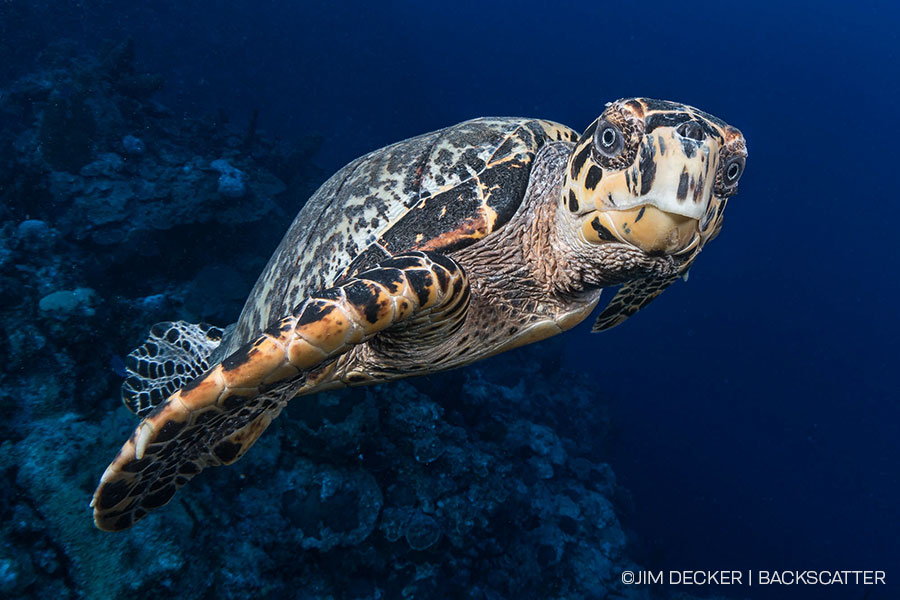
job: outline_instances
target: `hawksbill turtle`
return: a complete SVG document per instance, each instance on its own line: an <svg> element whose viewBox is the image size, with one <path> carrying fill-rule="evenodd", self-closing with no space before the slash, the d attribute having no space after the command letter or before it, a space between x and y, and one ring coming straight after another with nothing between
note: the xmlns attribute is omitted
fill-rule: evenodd
<svg viewBox="0 0 900 600"><path fill-rule="evenodd" d="M614 327L641 309L688 270L703 247L720 232L726 200L735 193L748 155L741 131L696 108L668 101L634 98L612 102L582 134L551 121L523 118L479 118L391 145L352 161L321 186L300 211L256 283L236 324L226 329L181 322L156 324L146 342L129 355L122 400L142 421L103 474L92 501L95 525L104 530L123 530L170 501L177 489L206 467L238 461L292 398L341 387L371 384L458 367L568 330L589 316L598 303L603 288L622 286L594 323L594 332Z"/></svg>

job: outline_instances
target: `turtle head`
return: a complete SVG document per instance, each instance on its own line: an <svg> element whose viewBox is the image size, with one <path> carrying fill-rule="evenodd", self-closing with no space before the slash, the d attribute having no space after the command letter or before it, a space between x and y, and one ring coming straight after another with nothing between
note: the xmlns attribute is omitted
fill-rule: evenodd
<svg viewBox="0 0 900 600"><path fill-rule="evenodd" d="M682 104L641 98L620 100L609 105L581 136L568 162L562 198L569 212L577 218L583 239L592 244L625 243L650 254L691 257L719 232L726 199L735 194L746 160L746 144L739 130L706 113Z"/></svg>

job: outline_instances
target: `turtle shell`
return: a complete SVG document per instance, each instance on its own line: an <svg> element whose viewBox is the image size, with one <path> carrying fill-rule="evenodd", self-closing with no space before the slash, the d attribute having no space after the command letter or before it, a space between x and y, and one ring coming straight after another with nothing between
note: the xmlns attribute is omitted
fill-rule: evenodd
<svg viewBox="0 0 900 600"><path fill-rule="evenodd" d="M545 143L558 140L576 141L578 134L567 127L548 121L519 118L481 118L412 138L370 153L345 166L323 184L302 208L254 286L236 326L216 354L225 355L256 336L275 319L283 317L312 292L332 286L338 280L371 267L390 256L415 249L448 253L473 243L502 227L514 215L526 192L534 156Z"/></svg>

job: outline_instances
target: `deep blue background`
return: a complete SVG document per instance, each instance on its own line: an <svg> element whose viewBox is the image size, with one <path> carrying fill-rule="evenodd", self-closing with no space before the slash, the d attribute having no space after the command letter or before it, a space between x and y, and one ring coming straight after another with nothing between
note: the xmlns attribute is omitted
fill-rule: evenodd
<svg viewBox="0 0 900 600"><path fill-rule="evenodd" d="M729 205L724 232L700 257L687 284L679 283L643 313L610 333L591 337L588 323L567 336L570 362L595 375L604 396L613 402L619 432L612 464L621 482L633 492L634 512L625 522L644 540L645 562L657 568L736 569L888 569L888 581L900 579L900 426L896 377L898 357L898 157L898 63L900 12L896 3L779 3L560 2L552 9L541 3L350 3L324 8L283 0L232 1L166 0L127 7L117 2L16 2L0 5L0 80L28 71L34 54L50 40L69 37L93 47L131 35L137 43L140 64L169 80L162 101L191 117L223 108L240 122L259 107L261 127L287 138L317 131L327 137L317 162L329 173L360 154L396 140L481 115L539 116L582 129L613 99L634 94L692 103L743 129L751 153L739 196ZM724 589L716 591L737 596L862 598L863 588ZM869 599L896 597L891 588L874 590Z"/></svg>

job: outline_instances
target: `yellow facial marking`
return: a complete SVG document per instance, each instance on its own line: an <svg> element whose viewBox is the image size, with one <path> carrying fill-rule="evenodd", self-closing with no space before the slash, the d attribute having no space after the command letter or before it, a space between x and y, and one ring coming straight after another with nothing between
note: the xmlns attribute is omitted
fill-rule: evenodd
<svg viewBox="0 0 900 600"><path fill-rule="evenodd" d="M657 253L662 252L672 254L692 247L692 242L699 239L696 220L680 215L664 212L652 206L642 206L627 210L598 212L594 217L619 240L632 244L649 253ZM590 219L583 226L584 234L595 242L601 241L598 232Z"/></svg>
<svg viewBox="0 0 900 600"><path fill-rule="evenodd" d="M721 187L722 172L732 157L747 156L741 133L717 119L690 107L673 103L641 99L632 99L612 103L578 141L568 164L562 201L569 211L581 218L581 232L586 241L594 243L619 242L630 244L647 252L677 254L694 250L714 237L721 223L721 202L733 191Z"/></svg>

